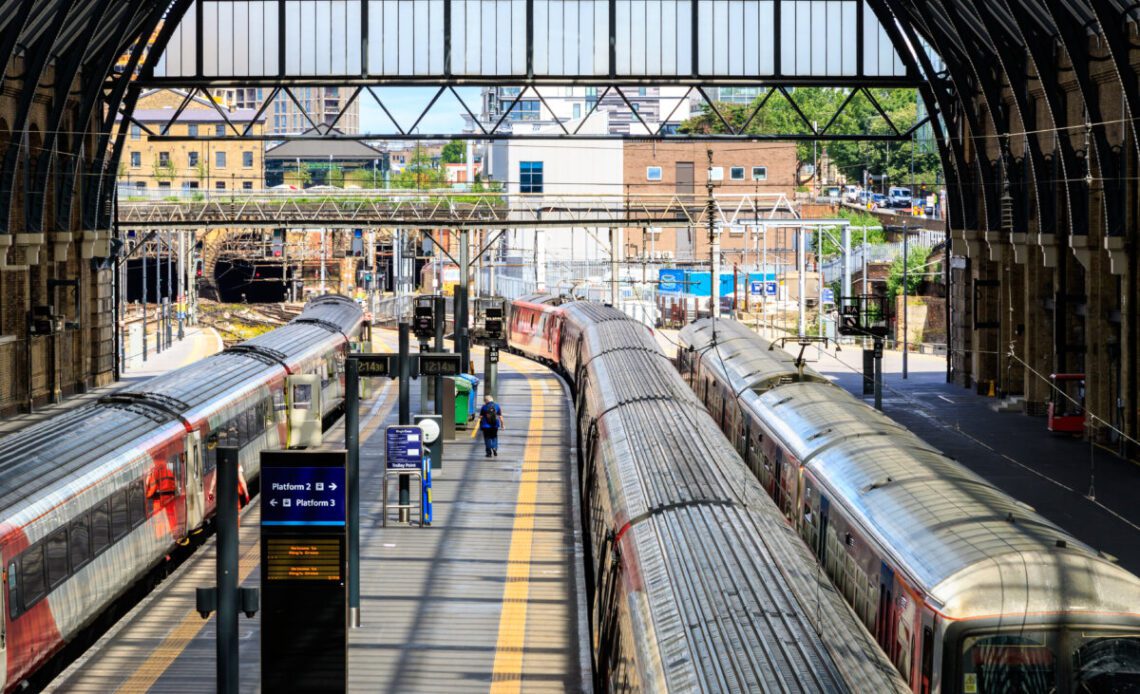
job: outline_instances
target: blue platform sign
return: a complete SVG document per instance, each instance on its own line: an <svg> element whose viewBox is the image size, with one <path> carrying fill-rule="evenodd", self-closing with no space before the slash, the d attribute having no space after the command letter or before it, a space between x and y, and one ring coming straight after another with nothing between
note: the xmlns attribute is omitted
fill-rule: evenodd
<svg viewBox="0 0 1140 694"><path fill-rule="evenodd" d="M757 295L762 294L764 290L764 282L760 281L750 281L750 294Z"/></svg>
<svg viewBox="0 0 1140 694"><path fill-rule="evenodd" d="M386 466L388 470L417 470L421 469L424 453L423 430L417 426L389 426L386 430Z"/></svg>
<svg viewBox="0 0 1140 694"><path fill-rule="evenodd" d="M347 489L344 467L298 467L264 467L261 474L261 501L262 525L276 526L344 526L346 521L346 493Z"/></svg>
<svg viewBox="0 0 1140 694"><path fill-rule="evenodd" d="M827 304L835 304L834 290L830 288L823 288L822 291L821 302Z"/></svg>
<svg viewBox="0 0 1140 694"><path fill-rule="evenodd" d="M766 281L765 284L765 294L768 296L776 296L778 292L778 283L775 281Z"/></svg>

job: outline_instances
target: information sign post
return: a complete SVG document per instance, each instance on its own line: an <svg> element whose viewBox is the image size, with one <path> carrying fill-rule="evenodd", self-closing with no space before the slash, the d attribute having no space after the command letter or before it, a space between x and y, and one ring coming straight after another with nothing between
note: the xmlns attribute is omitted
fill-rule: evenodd
<svg viewBox="0 0 1140 694"><path fill-rule="evenodd" d="M346 546L347 506L346 451L309 450L305 451L262 451L261 456L261 499L262 641L262 691L318 692L345 691L347 686L347 557Z"/></svg>

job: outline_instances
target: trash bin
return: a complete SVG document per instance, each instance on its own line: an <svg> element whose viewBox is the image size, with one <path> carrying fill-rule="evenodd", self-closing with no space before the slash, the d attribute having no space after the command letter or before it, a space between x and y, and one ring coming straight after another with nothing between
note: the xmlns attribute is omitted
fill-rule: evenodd
<svg viewBox="0 0 1140 694"><path fill-rule="evenodd" d="M480 379L470 374L460 374L456 379L461 379L469 384L470 388L470 396L468 400L469 407L468 414L468 419L474 419L481 408L481 401L479 397L479 389Z"/></svg>
<svg viewBox="0 0 1140 694"><path fill-rule="evenodd" d="M454 415L457 428L466 428L470 417L470 408L473 401L472 394L472 387L470 383L464 379L458 377L450 378L444 379L453 382L455 390L455 402Z"/></svg>

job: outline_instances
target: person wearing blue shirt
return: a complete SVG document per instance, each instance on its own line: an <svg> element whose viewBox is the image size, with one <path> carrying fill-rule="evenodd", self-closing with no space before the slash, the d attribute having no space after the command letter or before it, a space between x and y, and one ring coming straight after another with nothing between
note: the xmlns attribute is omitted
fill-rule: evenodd
<svg viewBox="0 0 1140 694"><path fill-rule="evenodd" d="M498 430L503 427L503 420L501 408L493 399L492 395L486 395L484 404L480 410L479 416L480 426L484 438L486 457L498 456Z"/></svg>

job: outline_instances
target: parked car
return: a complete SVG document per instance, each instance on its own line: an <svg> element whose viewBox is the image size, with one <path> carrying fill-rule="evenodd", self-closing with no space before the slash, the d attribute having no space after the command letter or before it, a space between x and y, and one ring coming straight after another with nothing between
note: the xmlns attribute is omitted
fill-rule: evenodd
<svg viewBox="0 0 1140 694"><path fill-rule="evenodd" d="M885 195L876 193L871 195L871 201L873 205L879 208L883 208L890 207L890 203L888 197Z"/></svg>
<svg viewBox="0 0 1140 694"><path fill-rule="evenodd" d="M910 208L912 203L911 200L911 193L909 188L897 187L891 187L888 192L889 206L896 208Z"/></svg>
<svg viewBox="0 0 1140 694"><path fill-rule="evenodd" d="M843 199L845 202L854 203L858 202L860 197L861 192L858 186L854 185L848 185L843 188Z"/></svg>

